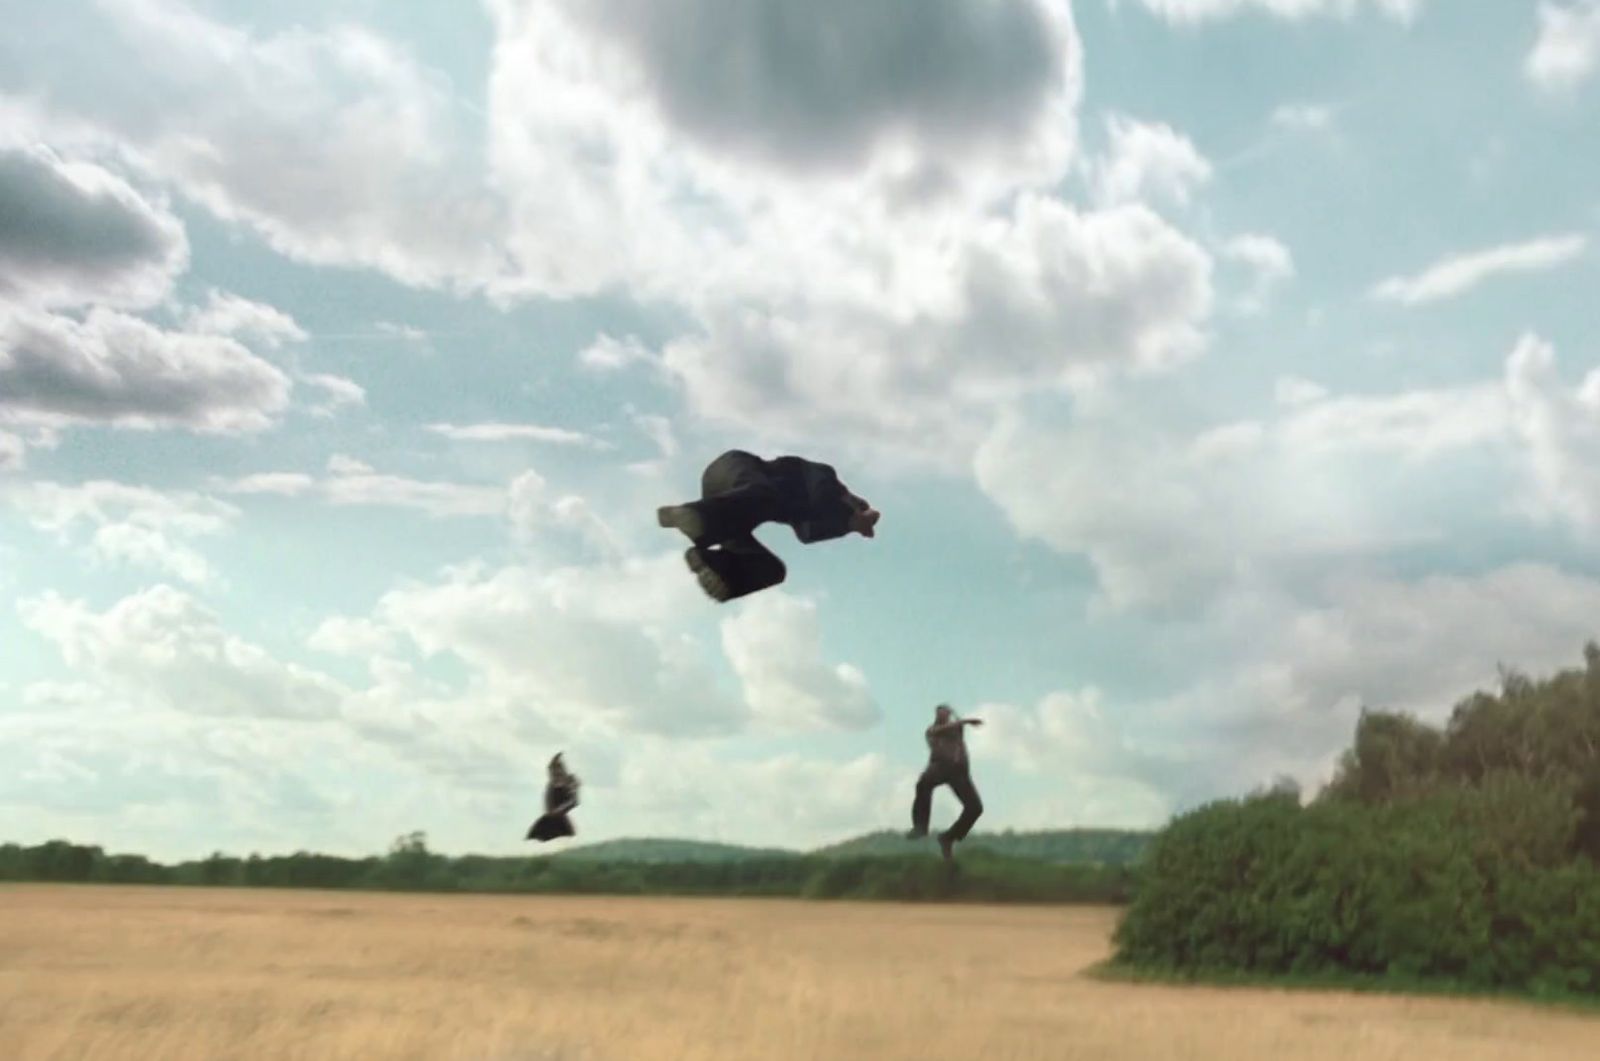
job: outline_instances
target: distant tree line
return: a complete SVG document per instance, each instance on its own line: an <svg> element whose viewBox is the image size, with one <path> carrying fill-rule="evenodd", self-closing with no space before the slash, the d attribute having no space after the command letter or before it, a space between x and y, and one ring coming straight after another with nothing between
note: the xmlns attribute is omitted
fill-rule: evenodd
<svg viewBox="0 0 1600 1061"><path fill-rule="evenodd" d="M1149 831L1111 829L1078 828L1072 829L1025 831L973 832L960 847L964 858L981 849L1009 857L1057 863L1095 863L1107 865L1132 865L1138 862L1152 835ZM903 833L884 829L820 849L817 854L840 856L898 855L904 852L906 844Z"/></svg>
<svg viewBox="0 0 1600 1061"><path fill-rule="evenodd" d="M980 850L968 855L954 873L935 856L880 856L770 855L710 861L614 861L560 857L517 858L474 856L449 857L430 851L420 831L396 839L386 856L355 859L304 852L283 856L238 858L221 854L165 867L138 855L107 855L101 848L54 841L31 847L0 845L0 881L164 884L197 886L391 890L449 892L763 896L951 901L1125 903L1131 895L1134 871L1127 866L1053 864Z"/></svg>
<svg viewBox="0 0 1600 1061"><path fill-rule="evenodd" d="M1471 989L1509 989L1539 994L1600 996L1600 646L1585 646L1585 666L1539 680L1503 670L1499 693L1478 692L1458 704L1442 729L1398 713L1364 711L1335 778L1305 805L1290 785L1208 805L1174 819L1148 847L1138 893L1118 929L1116 962L1132 968L1183 974L1352 974L1410 984L1432 981Z"/></svg>

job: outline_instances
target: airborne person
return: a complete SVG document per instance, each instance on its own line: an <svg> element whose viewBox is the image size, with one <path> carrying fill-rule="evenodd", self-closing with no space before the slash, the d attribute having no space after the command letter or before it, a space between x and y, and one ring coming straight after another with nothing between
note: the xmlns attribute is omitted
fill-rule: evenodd
<svg viewBox="0 0 1600 1061"><path fill-rule="evenodd" d="M872 539L881 514L846 488L831 466L790 455L767 460L742 450L731 450L714 459L702 473L700 500L658 508L658 524L681 531L694 543L685 553L686 562L709 597L723 603L779 584L787 577L784 563L751 533L764 522L778 522L790 526L802 544L839 538L853 532Z"/></svg>
<svg viewBox="0 0 1600 1061"><path fill-rule="evenodd" d="M525 838L545 842L558 837L570 837L575 835L576 831L568 816L578 803L579 778L567 770L562 759L562 753L557 753L548 763L548 778L544 796L545 813L530 826Z"/></svg>
<svg viewBox="0 0 1600 1061"><path fill-rule="evenodd" d="M962 813L949 829L938 836L941 852L947 861L953 858L953 844L964 839L983 811L982 801L971 779L964 737L964 726L982 726L981 719L958 719L949 705L939 704L933 722L924 733L930 752L929 762L917 781L912 810L913 827L907 838L917 839L927 836L934 790L941 785L948 785L962 804Z"/></svg>

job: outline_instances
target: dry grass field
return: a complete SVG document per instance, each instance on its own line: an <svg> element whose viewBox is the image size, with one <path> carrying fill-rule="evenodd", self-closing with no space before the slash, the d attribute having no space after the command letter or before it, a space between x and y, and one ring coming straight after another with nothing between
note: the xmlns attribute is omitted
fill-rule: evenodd
<svg viewBox="0 0 1600 1061"><path fill-rule="evenodd" d="M1600 1058L1600 1020L1553 1010L1469 1000L1118 985L1085 978L1081 970L1104 957L1116 912L1102 909L930 906L756 901L394 895L115 887L0 886L0 1054L9 1059L433 1058L537 1061L796 1058L817 1059L1336 1059L1340 1061Z"/></svg>

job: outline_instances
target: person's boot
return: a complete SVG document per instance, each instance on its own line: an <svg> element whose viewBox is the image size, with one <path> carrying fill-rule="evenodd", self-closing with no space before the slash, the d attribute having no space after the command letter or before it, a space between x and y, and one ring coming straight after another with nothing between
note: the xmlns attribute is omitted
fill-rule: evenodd
<svg viewBox="0 0 1600 1061"><path fill-rule="evenodd" d="M941 833L938 840L942 856L948 862L953 860L953 849L954 839L947 833Z"/></svg>
<svg viewBox="0 0 1600 1061"><path fill-rule="evenodd" d="M914 827L904 835L907 840L918 840L928 837L928 830L925 828L916 828Z"/></svg>
<svg viewBox="0 0 1600 1061"><path fill-rule="evenodd" d="M659 526L678 530L697 543L703 539L706 533L705 521L699 512L687 505L671 505L658 508L657 516Z"/></svg>
<svg viewBox="0 0 1600 1061"><path fill-rule="evenodd" d="M706 551L698 547L692 547L685 551L685 561L690 571L694 573L703 591L712 599L723 604L732 598L732 589L725 578L717 571L711 558Z"/></svg>

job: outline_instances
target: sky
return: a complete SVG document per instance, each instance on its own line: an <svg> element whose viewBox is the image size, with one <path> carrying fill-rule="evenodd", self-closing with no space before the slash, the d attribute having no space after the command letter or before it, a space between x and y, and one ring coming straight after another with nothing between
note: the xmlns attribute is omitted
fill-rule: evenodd
<svg viewBox="0 0 1600 1061"><path fill-rule="evenodd" d="M365 855L416 829L441 851L519 854L554 751L584 780L578 842L647 835L799 847L905 826L935 704L985 720L967 739L988 828L1156 827L1173 813L1291 776L1310 788L1329 777L1362 709L1404 710L1436 723L1506 666L1537 675L1575 664L1600 629L1600 252L1600 0L1460 4L1431 0L491 0L454 4L370 0L0 0L0 588L0 834L17 842L64 838L167 858L303 850ZM790 569L783 587L722 606L704 598L654 508L694 497L704 463L731 447L824 460L884 514L876 536L801 546L782 525L759 532Z"/></svg>

